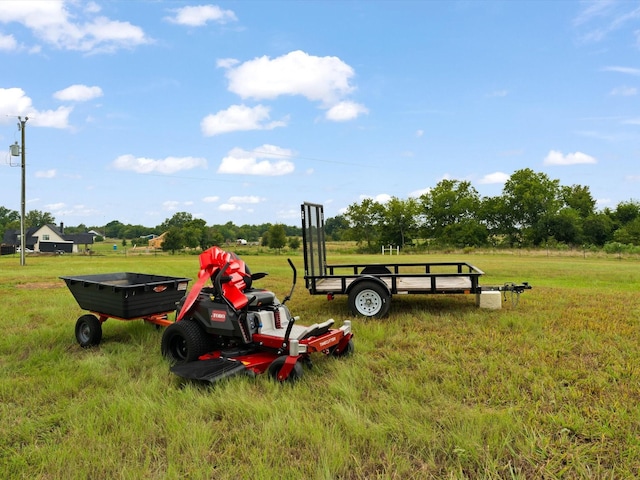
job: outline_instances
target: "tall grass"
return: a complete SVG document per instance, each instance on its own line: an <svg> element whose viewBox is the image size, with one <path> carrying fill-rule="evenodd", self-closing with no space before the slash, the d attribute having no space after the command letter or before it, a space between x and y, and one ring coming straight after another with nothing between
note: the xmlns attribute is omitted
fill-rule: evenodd
<svg viewBox="0 0 640 480"><path fill-rule="evenodd" d="M183 382L171 374L159 351L162 331L141 321L107 320L101 345L85 351L76 344L73 330L76 318L84 313L58 276L127 271L197 278L198 258L192 255L119 255L30 257L22 268L17 257L0 257L0 296L4 308L0 321L0 478L157 479L254 479L593 478L633 478L640 475L640 330L640 270L638 261L601 258L468 254L463 259L487 272L480 284L529 281L534 289L523 294L517 307L508 302L498 311L477 309L473 296L394 296L390 316L383 320L353 319L356 353L348 359L314 357L314 365L296 385L278 385L265 376L234 378L212 387ZM307 324L333 317L338 325L350 317L345 296L328 303L323 296L309 296L301 277L289 307ZM245 256L252 270L271 273L257 284L275 291L281 299L289 290L291 274L284 255ZM334 263L381 261L381 256L344 255ZM453 260L453 255L411 256L411 261ZM302 277L302 257L292 257Z"/></svg>

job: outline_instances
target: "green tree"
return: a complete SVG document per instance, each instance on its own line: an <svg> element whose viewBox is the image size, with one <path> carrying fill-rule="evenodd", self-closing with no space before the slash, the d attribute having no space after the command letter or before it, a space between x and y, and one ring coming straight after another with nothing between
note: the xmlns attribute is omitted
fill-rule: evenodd
<svg viewBox="0 0 640 480"><path fill-rule="evenodd" d="M285 246L286 242L286 231L284 225L280 224L275 224L269 229L268 236L268 247L279 251Z"/></svg>
<svg viewBox="0 0 640 480"><path fill-rule="evenodd" d="M30 210L25 215L25 228L37 227L49 224L55 224L55 219L50 212L44 212L37 210Z"/></svg>
<svg viewBox="0 0 640 480"><path fill-rule="evenodd" d="M590 192L589 187L577 185L570 186L572 187L564 186L561 187L561 197L565 205L578 212L579 216L582 218L586 218L595 212L596 201L592 196Z"/></svg>
<svg viewBox="0 0 640 480"><path fill-rule="evenodd" d="M287 243L287 244L289 248L290 249L294 251L299 249L301 243L299 237L295 236L297 237L290 237Z"/></svg>
<svg viewBox="0 0 640 480"><path fill-rule="evenodd" d="M182 232L180 228L176 227L171 227L167 232L164 238L162 246L162 250L171 252L171 254L175 254L176 250L181 250L184 246L184 240Z"/></svg>
<svg viewBox="0 0 640 480"><path fill-rule="evenodd" d="M344 234L349 228L349 223L343 215L338 215L335 217L325 219L325 238L328 240L338 241L341 240Z"/></svg>
<svg viewBox="0 0 640 480"><path fill-rule="evenodd" d="M631 222L640 216L640 202L634 201L628 201L619 203L616 208L612 215L612 216L619 226L623 226Z"/></svg>
<svg viewBox="0 0 640 480"><path fill-rule="evenodd" d="M6 230L14 229L15 223L19 227L20 216L18 212L0 206L0 242L4 236Z"/></svg>
<svg viewBox="0 0 640 480"><path fill-rule="evenodd" d="M117 220L113 220L105 225L104 230L106 237L111 238L122 238L121 232L124 228L126 226Z"/></svg>
<svg viewBox="0 0 640 480"><path fill-rule="evenodd" d="M584 240L586 243L598 246L604 246L607 242L611 240L614 229L614 223L610 216L604 213L593 213L583 220L583 229Z"/></svg>
<svg viewBox="0 0 640 480"><path fill-rule="evenodd" d="M423 219L423 233L426 238L434 238L438 243L463 246L481 244L485 242L488 235L487 228L478 220L482 204L479 194L469 181L443 179L434 188L420 197L420 213Z"/></svg>
<svg viewBox="0 0 640 480"><path fill-rule="evenodd" d="M583 243L582 224L582 220L579 211L572 208L564 208L555 215L548 218L548 223L546 231L547 235L546 239L540 239L540 243L545 240L551 237L557 241L569 245L579 245Z"/></svg>
<svg viewBox="0 0 640 480"><path fill-rule="evenodd" d="M402 200L396 197L393 197L381 207L381 221L380 236L382 244L389 244L404 247L406 243L411 243L417 232L417 227L418 201L414 198L409 198L406 200Z"/></svg>
<svg viewBox="0 0 640 480"><path fill-rule="evenodd" d="M382 216L383 205L370 198L364 198L360 204L356 203L349 205L344 215L350 227L347 237L352 240L356 241L359 246L366 241L367 250L371 251L375 249L379 246L379 227Z"/></svg>
<svg viewBox="0 0 640 480"><path fill-rule="evenodd" d="M529 243L539 244L548 238L547 230L550 218L557 214L562 203L560 199L560 188L558 180L551 180L545 173L536 173L528 168L514 172L504 185L503 192L506 212L508 212L510 221L520 233L520 240Z"/></svg>
<svg viewBox="0 0 640 480"><path fill-rule="evenodd" d="M162 232L167 231L172 227L176 227L181 228L193 220L193 218L191 214L187 212L177 212L170 218L165 219L163 223L158 226L158 230Z"/></svg>

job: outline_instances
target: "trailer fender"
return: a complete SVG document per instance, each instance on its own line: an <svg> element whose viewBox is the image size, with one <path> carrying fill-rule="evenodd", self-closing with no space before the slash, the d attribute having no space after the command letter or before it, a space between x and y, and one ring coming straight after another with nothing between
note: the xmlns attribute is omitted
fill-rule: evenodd
<svg viewBox="0 0 640 480"><path fill-rule="evenodd" d="M379 318L386 316L389 312L391 300L391 292L387 285L381 279L371 275L365 275L353 281L345 291L348 295L349 307L353 315L358 316L376 317Z"/></svg>
<svg viewBox="0 0 640 480"><path fill-rule="evenodd" d="M362 275L353 281L347 288L345 292L346 294L350 294L354 287L364 282L373 282L379 285L386 291L389 296L391 296L390 290L384 281L377 277L372 275Z"/></svg>

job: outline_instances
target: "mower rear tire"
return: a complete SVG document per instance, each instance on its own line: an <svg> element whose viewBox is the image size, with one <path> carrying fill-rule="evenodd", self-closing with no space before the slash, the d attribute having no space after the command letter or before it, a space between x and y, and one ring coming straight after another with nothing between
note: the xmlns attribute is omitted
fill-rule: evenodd
<svg viewBox="0 0 640 480"><path fill-rule="evenodd" d="M102 337L102 328L101 323L97 317L89 313L78 318L75 328L75 335L77 340L81 347L86 348L99 345Z"/></svg>
<svg viewBox="0 0 640 480"><path fill-rule="evenodd" d="M268 369L268 373L271 378L279 382L278 375L285 363L288 356L286 355L282 355L274 360L270 365ZM283 382L289 382L293 383L301 378L303 374L303 368L300 361L297 361L294 366L289 375Z"/></svg>
<svg viewBox="0 0 640 480"><path fill-rule="evenodd" d="M195 320L188 319L176 322L167 327L163 335L161 343L161 349L162 355L172 363L184 363L197 360L202 355L211 351L211 342L201 327Z"/></svg>
<svg viewBox="0 0 640 480"><path fill-rule="evenodd" d="M349 307L354 316L362 315L361 316L381 318L388 314L390 307L391 296L387 290L381 285L373 281L364 281L355 285L348 295Z"/></svg>

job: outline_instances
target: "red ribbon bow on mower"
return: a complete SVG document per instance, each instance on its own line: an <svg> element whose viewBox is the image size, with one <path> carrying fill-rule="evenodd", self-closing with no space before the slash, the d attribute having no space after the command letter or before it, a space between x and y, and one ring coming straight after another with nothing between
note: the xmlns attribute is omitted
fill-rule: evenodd
<svg viewBox="0 0 640 480"><path fill-rule="evenodd" d="M240 310L247 305L248 301L247 297L243 294L246 284L243 278L251 276L246 271L245 263L233 253L227 252L216 246L208 249L200 254L200 270L198 274L198 279L188 296L180 311L176 321L180 321L189 310L190 310L207 280L219 272L228 264L227 268L224 272L225 282L220 282L222 291L221 293L236 310Z"/></svg>

